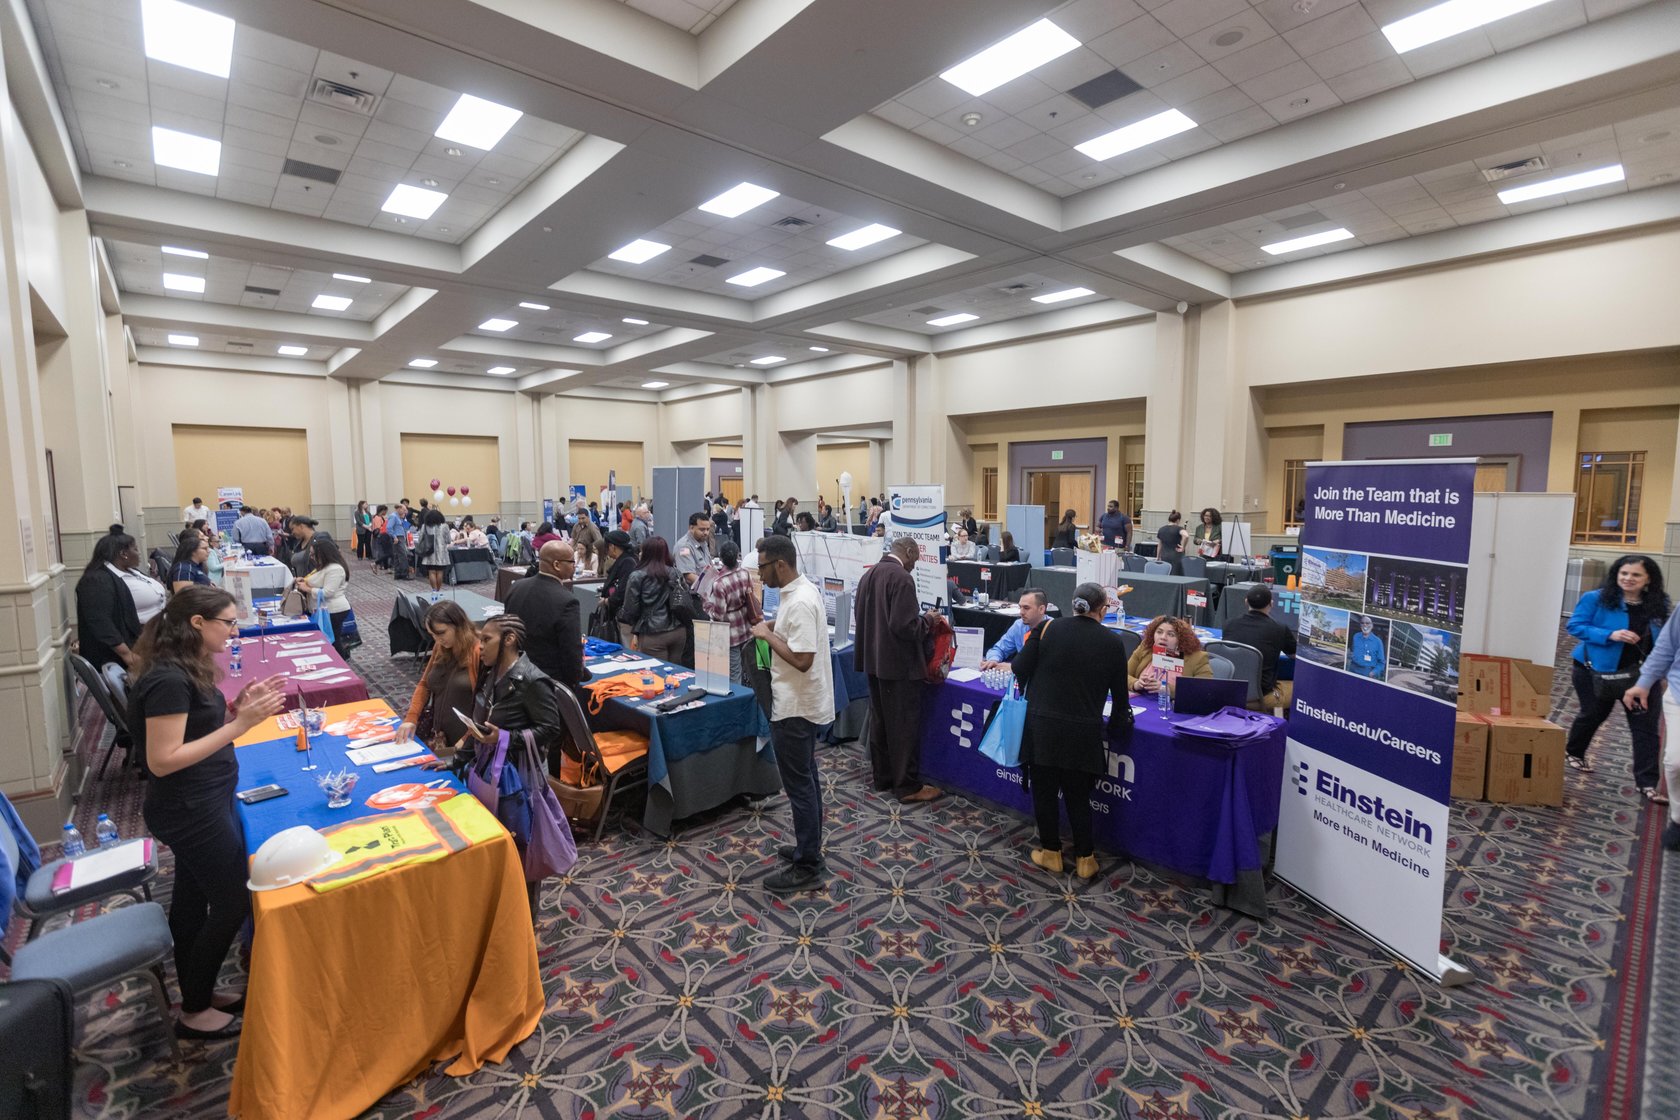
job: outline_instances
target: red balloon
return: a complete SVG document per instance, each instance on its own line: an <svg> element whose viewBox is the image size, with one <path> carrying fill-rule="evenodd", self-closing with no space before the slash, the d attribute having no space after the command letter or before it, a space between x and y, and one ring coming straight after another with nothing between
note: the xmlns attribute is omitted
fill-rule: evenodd
<svg viewBox="0 0 1680 1120"><path fill-rule="evenodd" d="M457 492L457 487L451 485L446 488L446 493L451 496L454 496Z"/></svg>
<svg viewBox="0 0 1680 1120"><path fill-rule="evenodd" d="M468 494L470 488L464 485L460 487L460 492L463 496Z"/></svg>
<svg viewBox="0 0 1680 1120"><path fill-rule="evenodd" d="M441 480L436 478L435 478L430 481L430 489L435 492L437 490L441 487Z"/></svg>

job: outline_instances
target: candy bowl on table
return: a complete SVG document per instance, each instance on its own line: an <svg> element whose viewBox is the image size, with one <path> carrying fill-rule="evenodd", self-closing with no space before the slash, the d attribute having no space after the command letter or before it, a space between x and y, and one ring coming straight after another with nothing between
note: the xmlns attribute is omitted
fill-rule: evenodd
<svg viewBox="0 0 1680 1120"><path fill-rule="evenodd" d="M359 775L355 770L346 769L319 774L316 778L316 784L328 797L327 808L338 809L346 807L351 803L351 795L359 779Z"/></svg>

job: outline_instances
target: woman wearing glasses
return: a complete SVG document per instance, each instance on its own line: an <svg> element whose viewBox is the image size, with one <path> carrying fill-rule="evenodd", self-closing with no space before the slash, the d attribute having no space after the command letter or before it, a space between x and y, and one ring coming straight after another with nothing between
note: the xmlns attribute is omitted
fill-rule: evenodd
<svg viewBox="0 0 1680 1120"><path fill-rule="evenodd" d="M283 684L274 678L247 686L230 707L218 688L216 656L240 625L233 596L218 588L191 585L176 593L158 617L146 625L134 650L128 714L141 761L152 780L147 784L142 816L150 833L174 852L176 874L169 914L182 1005L175 1033L185 1039L222 1039L237 1034L244 998L215 994L215 981L236 934L250 912L244 830L233 799L239 777L233 741L283 707Z"/></svg>

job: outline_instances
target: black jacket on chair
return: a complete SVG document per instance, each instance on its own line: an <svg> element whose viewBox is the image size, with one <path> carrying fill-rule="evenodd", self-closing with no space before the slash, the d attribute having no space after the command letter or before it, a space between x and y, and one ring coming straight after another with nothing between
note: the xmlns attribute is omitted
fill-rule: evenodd
<svg viewBox="0 0 1680 1120"><path fill-rule="evenodd" d="M1106 772L1105 742L1127 742L1132 724L1125 649L1119 637L1091 617L1077 616L1061 620L1048 620L1029 633L1020 653L1012 660L1013 672L1027 692L1027 718L1021 746L1021 762L1101 774ZM1112 698L1112 714L1106 732L1102 712L1107 698Z"/></svg>
<svg viewBox="0 0 1680 1120"><path fill-rule="evenodd" d="M82 575L76 587L79 652L97 669L108 663L123 661L114 648L119 645L133 646L140 634L141 628L133 598L124 582L105 565L100 565Z"/></svg>

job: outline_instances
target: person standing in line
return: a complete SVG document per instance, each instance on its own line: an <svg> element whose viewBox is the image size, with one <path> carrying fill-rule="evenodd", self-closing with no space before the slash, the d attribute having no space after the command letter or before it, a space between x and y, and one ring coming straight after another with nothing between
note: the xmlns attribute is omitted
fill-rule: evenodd
<svg viewBox="0 0 1680 1120"><path fill-rule="evenodd" d="M921 720L927 661L922 645L925 628L912 569L919 556L919 545L909 536L892 540L888 552L859 579L855 604L856 626L854 654L856 666L869 680L869 744L873 786L878 792L890 792L899 802L918 803L936 800L943 791L923 783L920 776Z"/></svg>
<svg viewBox="0 0 1680 1120"><path fill-rule="evenodd" d="M371 559L372 549L371 543L373 514L366 499L359 501L353 518L356 535L353 554L362 559Z"/></svg>
<svg viewBox="0 0 1680 1120"><path fill-rule="evenodd" d="M778 848L778 854L790 864L765 879L767 889L783 894L809 888L818 882L823 872L822 845L823 808L815 749L818 729L834 721L830 641L823 598L816 586L799 572L797 551L790 538L773 535L757 542L760 578L766 587L780 588L780 603L775 621L760 620L751 631L753 637L764 640L771 649L771 741L793 820L795 845Z"/></svg>
<svg viewBox="0 0 1680 1120"><path fill-rule="evenodd" d="M601 596L608 604L608 613L619 633L619 643L627 649L631 648L633 633L628 624L620 619L630 577L636 569L636 558L631 550L628 534L621 530L613 529L603 535L603 556L602 565L604 580L600 592Z"/></svg>
<svg viewBox="0 0 1680 1120"><path fill-rule="evenodd" d="M1110 499L1107 504L1106 511L1099 520L1099 527L1104 547L1124 552L1130 547L1131 537L1131 518L1121 510L1119 501Z"/></svg>
<svg viewBox="0 0 1680 1120"><path fill-rule="evenodd" d="M715 551L712 533L715 526L705 514L697 512L689 516L687 533L676 543L675 568L691 588L696 586L700 578L711 566Z"/></svg>
<svg viewBox="0 0 1680 1120"><path fill-rule="evenodd" d="M289 562L295 573L302 576L318 567L311 552L316 541L332 541L330 534L318 530L318 522L314 519L306 516L298 515L290 518L290 526L295 546Z"/></svg>
<svg viewBox="0 0 1680 1120"><path fill-rule="evenodd" d="M411 508L405 501L399 503L387 521L387 533L390 539L391 549L391 568L394 579L404 581L411 578L411 566L409 542L409 535L414 530L409 518Z"/></svg>
<svg viewBox="0 0 1680 1120"><path fill-rule="evenodd" d="M313 565L311 572L294 581L294 587L303 593L307 610L313 612L317 591L321 596L321 601L327 611L334 632L333 649L347 659L351 652L344 644L343 626L352 611L346 591L350 577L348 565L336 542L324 534L318 534L313 539L307 554Z"/></svg>
<svg viewBox="0 0 1680 1120"><path fill-rule="evenodd" d="M549 677L578 696L581 684L592 676L583 661L583 634L580 603L568 585L575 572L576 565L573 547L567 542L553 539L538 552L537 576L517 581L507 594L505 611L518 617L524 622L527 638L525 650L531 661Z"/></svg>
<svg viewBox="0 0 1680 1120"><path fill-rule="evenodd" d="M631 648L670 663L678 663L682 655L687 633L683 623L676 618L674 594L679 577L675 572L668 544L662 537L650 535L640 548L640 566L630 575L619 614L620 623L629 625L632 632Z"/></svg>
<svg viewBox="0 0 1680 1120"><path fill-rule="evenodd" d="M440 593L450 566L449 551L451 534L442 511L431 507L422 516L422 524L415 548L420 570L424 572L434 593Z"/></svg>
<svg viewBox="0 0 1680 1120"><path fill-rule="evenodd" d="M1157 530L1158 549L1157 560L1171 564L1171 575L1183 575L1182 563L1186 545L1186 532L1181 523L1182 513L1175 509L1170 512L1167 523Z"/></svg>
<svg viewBox="0 0 1680 1120"><path fill-rule="evenodd" d="M230 534L234 542L254 556L268 556L271 551L274 531L268 522L256 514L252 507L243 504L240 508L240 514L231 528Z"/></svg>
<svg viewBox="0 0 1680 1120"><path fill-rule="evenodd" d="M1032 796L1040 843L1030 857L1035 864L1056 874L1064 870L1059 827L1059 795L1071 825L1076 874L1087 881L1097 875L1090 796L1107 766L1106 745L1114 729L1130 734L1131 716L1125 649L1119 637L1102 625L1107 603L1102 585L1086 582L1075 589L1072 616L1063 622L1045 620L1031 633L1012 667L1028 698L1020 757L1023 774ZM1111 702L1112 726L1104 726L1104 702Z"/></svg>
<svg viewBox="0 0 1680 1120"><path fill-rule="evenodd" d="M745 683L744 668L751 653L752 629L763 617L757 597L754 593L750 574L740 566L740 547L732 540L725 539L720 547L719 554L722 570L706 592L704 605L711 620L726 622L730 628L729 651L730 679L736 683Z"/></svg>
<svg viewBox="0 0 1680 1120"><path fill-rule="evenodd" d="M1620 697L1599 697L1593 673L1610 673L1638 668L1647 658L1672 612L1660 566L1649 556L1630 554L1616 559L1601 587L1582 595L1567 624L1568 632L1579 640L1571 656L1572 682L1580 707L1566 740L1566 765L1585 774L1593 769L1586 756L1594 735L1618 705ZM1648 704L1638 709L1624 706L1632 743L1632 772L1639 795L1653 804L1667 804L1659 767L1659 710Z"/></svg>
<svg viewBox="0 0 1680 1120"><path fill-rule="evenodd" d="M125 586L122 566L132 551L137 556L133 538L122 532L122 525L112 525L108 534L95 543L90 559L76 585L78 652L97 669L115 661L125 666L131 664L133 647L142 629L134 599Z"/></svg>
<svg viewBox="0 0 1680 1120"><path fill-rule="evenodd" d="M372 558L377 570L390 570L390 541L386 531L388 508L387 504L379 504L375 509L370 526Z"/></svg>

